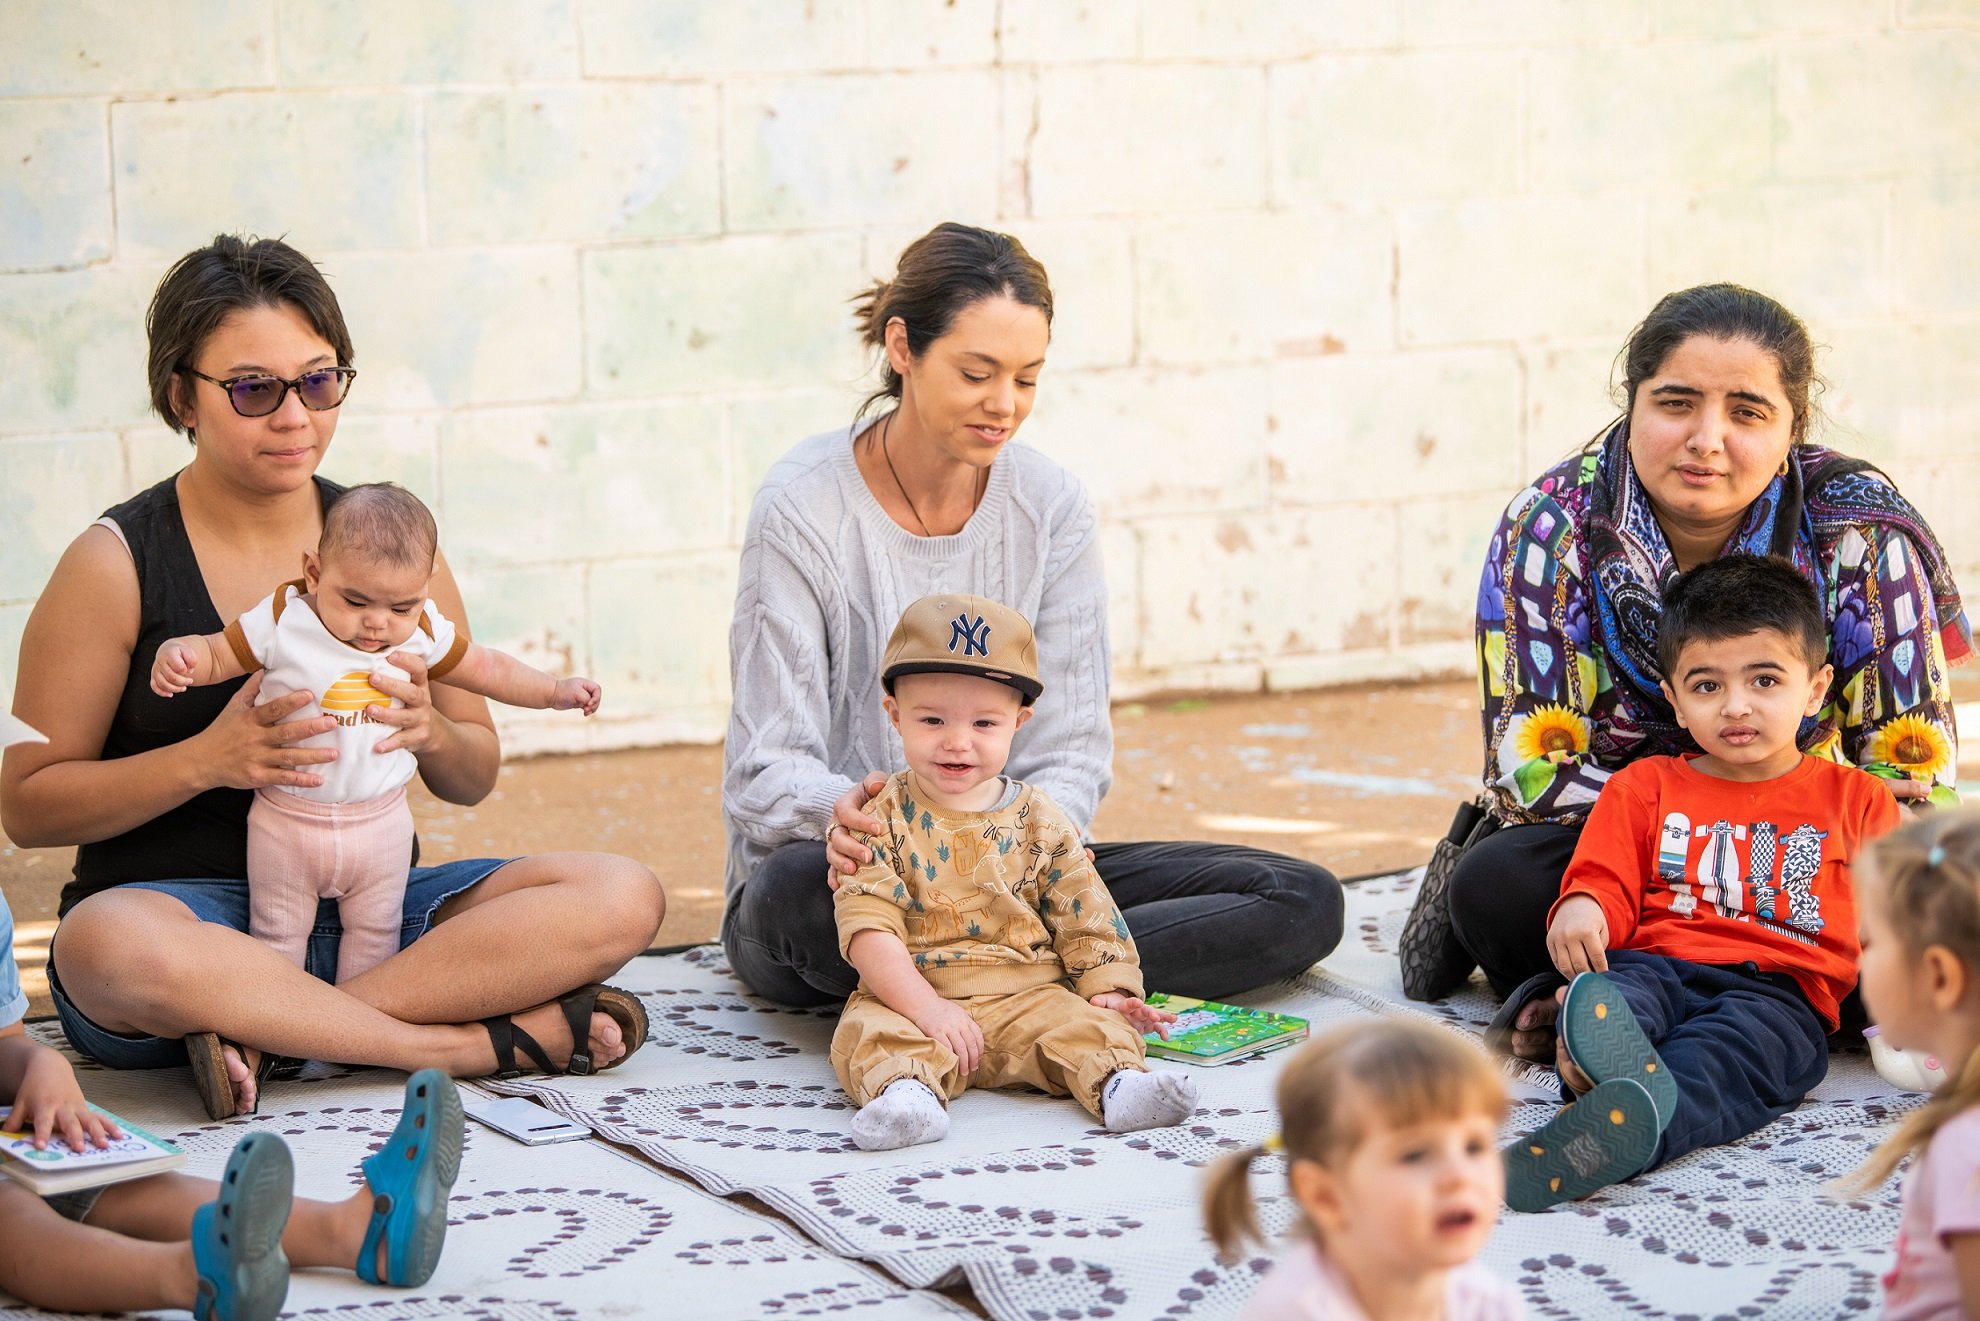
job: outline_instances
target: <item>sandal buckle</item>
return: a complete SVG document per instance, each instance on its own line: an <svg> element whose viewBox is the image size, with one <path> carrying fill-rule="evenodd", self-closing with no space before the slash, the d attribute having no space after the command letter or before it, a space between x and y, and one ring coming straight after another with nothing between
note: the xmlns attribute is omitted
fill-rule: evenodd
<svg viewBox="0 0 1980 1321"><path fill-rule="evenodd" d="M569 1075L591 1075L594 1071L593 1060L589 1052L580 1050L573 1053L565 1071Z"/></svg>

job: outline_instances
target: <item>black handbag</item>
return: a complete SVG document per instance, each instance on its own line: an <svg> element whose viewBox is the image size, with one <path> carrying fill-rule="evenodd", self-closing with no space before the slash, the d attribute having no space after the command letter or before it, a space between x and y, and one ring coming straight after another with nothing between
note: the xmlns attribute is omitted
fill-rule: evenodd
<svg viewBox="0 0 1980 1321"><path fill-rule="evenodd" d="M1441 999L1461 987L1469 977L1476 963L1457 938L1449 911L1449 884L1463 853L1503 824L1480 801L1460 804L1445 837L1437 842L1397 945L1405 995L1417 1001Z"/></svg>

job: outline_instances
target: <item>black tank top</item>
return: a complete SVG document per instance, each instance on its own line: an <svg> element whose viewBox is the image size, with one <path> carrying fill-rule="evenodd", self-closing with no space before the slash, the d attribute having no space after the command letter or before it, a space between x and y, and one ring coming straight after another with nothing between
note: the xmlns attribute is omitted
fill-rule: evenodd
<svg viewBox="0 0 1980 1321"><path fill-rule="evenodd" d="M151 663L161 643L175 636L218 633L227 623L217 615L187 535L173 476L104 513L121 529L134 563L141 593L140 629L126 682L101 752L101 760L120 758L179 743L205 730L244 683L246 678L186 690L170 699L158 697L150 688ZM73 880L64 887L58 909L63 914L88 895L128 882L179 879L246 879L246 819L253 791L222 788L205 792L120 835L78 847ZM325 510L344 488L320 477L315 480Z"/></svg>

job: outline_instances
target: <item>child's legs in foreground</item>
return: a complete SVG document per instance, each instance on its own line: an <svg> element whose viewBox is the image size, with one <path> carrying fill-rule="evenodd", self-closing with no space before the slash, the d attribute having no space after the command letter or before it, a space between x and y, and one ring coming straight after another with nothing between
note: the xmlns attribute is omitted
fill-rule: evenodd
<svg viewBox="0 0 1980 1321"><path fill-rule="evenodd" d="M1736 1141L1792 1109L1825 1076L1828 1059L1824 1025L1796 991L1750 973L1630 951L1611 951L1609 972L1678 1087L1677 1107L1647 1168L1654 1168L1699 1148Z"/></svg>
<svg viewBox="0 0 1980 1321"><path fill-rule="evenodd" d="M212 1180L171 1173L106 1186L88 1218L87 1225L131 1239L183 1244L190 1236L194 1211L218 1197L219 1185ZM371 1214L373 1198L368 1186L335 1203L296 1197L282 1239L283 1250L294 1267L354 1267Z"/></svg>
<svg viewBox="0 0 1980 1321"><path fill-rule="evenodd" d="M280 789L257 789L249 809L247 828L247 865L250 882L250 935L280 952L297 967L304 967L307 942L314 924L318 903L333 869L335 840L328 822L296 812L290 804L301 801Z"/></svg>
<svg viewBox="0 0 1980 1321"><path fill-rule="evenodd" d="M917 1080L946 1101L961 1095L969 1083L959 1074L959 1061L948 1047L927 1037L914 1023L865 991L855 991L848 1001L832 1040L829 1058L842 1086L856 1105L864 1107L891 1084L904 1078Z"/></svg>
<svg viewBox="0 0 1980 1321"><path fill-rule="evenodd" d="M86 1224L68 1220L39 1197L9 1180L0 1179L0 1242L8 1245L0 1254L0 1287L35 1306L64 1311L124 1311L160 1307L190 1308L196 1289L190 1242L148 1242L131 1239L95 1224L102 1202Z"/></svg>
<svg viewBox="0 0 1980 1321"><path fill-rule="evenodd" d="M341 933L336 981L341 984L372 969L399 951L414 826L403 785L389 794L364 803L335 805L336 869L326 894L338 900Z"/></svg>
<svg viewBox="0 0 1980 1321"><path fill-rule="evenodd" d="M1057 1095L1071 1095L1096 1118L1103 1118L1101 1085L1119 1070L1145 1071L1143 1041L1140 1033L1119 1013L1095 1007L1069 989L1054 983L1007 995L978 997L961 1002L982 1029L985 1040L984 1058L970 1081L980 1087L999 1087L1021 1082Z"/></svg>

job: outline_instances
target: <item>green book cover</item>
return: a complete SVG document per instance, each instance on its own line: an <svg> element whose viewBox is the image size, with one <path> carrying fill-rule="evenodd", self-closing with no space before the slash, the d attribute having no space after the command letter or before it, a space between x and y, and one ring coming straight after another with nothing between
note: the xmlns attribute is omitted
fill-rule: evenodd
<svg viewBox="0 0 1980 1321"><path fill-rule="evenodd" d="M1145 1035L1147 1054L1154 1057L1214 1066L1304 1040L1308 1034L1308 1020L1295 1016L1156 992L1146 997L1150 1006L1178 1014L1167 1041L1152 1032Z"/></svg>

